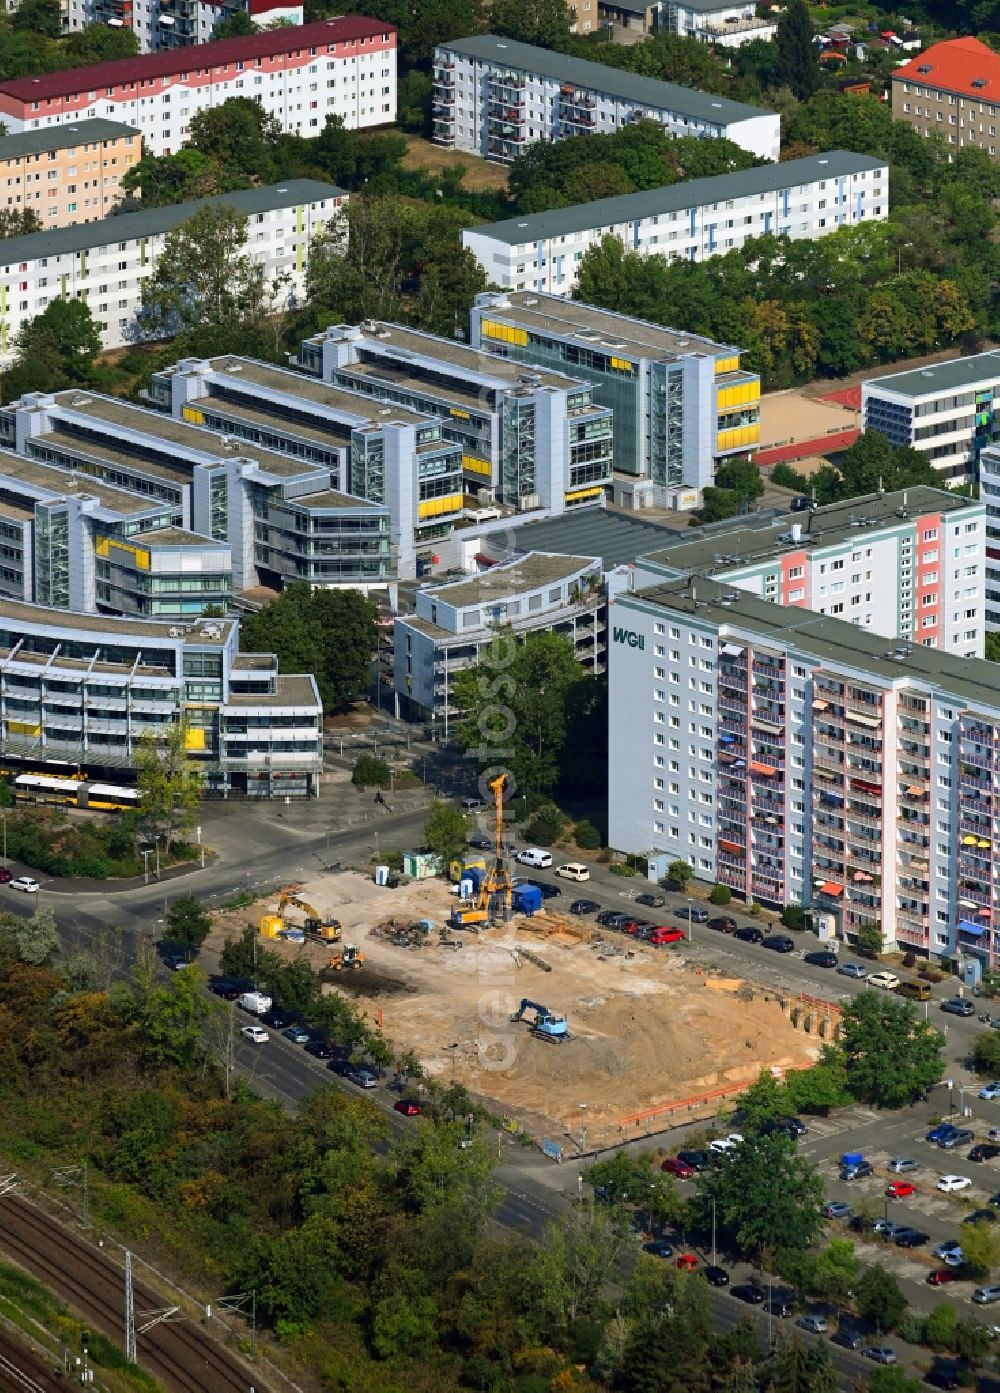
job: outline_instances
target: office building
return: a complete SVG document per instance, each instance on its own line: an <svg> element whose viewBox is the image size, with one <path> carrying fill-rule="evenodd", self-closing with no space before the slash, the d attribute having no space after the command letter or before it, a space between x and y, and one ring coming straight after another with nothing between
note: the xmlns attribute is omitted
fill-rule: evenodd
<svg viewBox="0 0 1000 1393"><path fill-rule="evenodd" d="M470 318L470 338L476 348L488 348L521 363L573 374L593 384L595 402L612 409L614 417L614 500L635 507L657 505L685 508L697 506L700 489L713 482L717 465L727 458L750 458L759 440L760 376L740 368L740 350L559 297L525 292L486 292L477 296Z"/></svg>
<svg viewBox="0 0 1000 1393"><path fill-rule="evenodd" d="M153 273L167 236L204 206L225 206L245 215L251 227L245 252L262 267L266 285L281 280L286 303L293 304L304 293L306 270L312 240L339 209L348 195L331 185L311 180L289 180L284 185L262 187L9 238L1 244L5 264L0 264L0 366L8 365L16 355L17 338L25 325L56 299L83 299L100 327L103 348L116 348L142 335L137 322L144 283Z"/></svg>
<svg viewBox="0 0 1000 1393"><path fill-rule="evenodd" d="M600 562L594 558L546 554L533 551L479 574L448 583L424 587L415 593L415 613L394 620L394 688L404 712L437 722L445 740L460 710L453 697L457 673L478 663L485 650L495 643L499 627L520 639L532 633L553 632L568 639L581 666L590 673L603 673L606 647L604 590Z"/></svg>
<svg viewBox="0 0 1000 1393"><path fill-rule="evenodd" d="M142 157L142 139L137 129L116 122L93 118L43 131L28 131L0 138L0 207L34 213L45 229L102 219L110 216L124 198L120 180Z"/></svg>
<svg viewBox="0 0 1000 1393"><path fill-rule="evenodd" d="M776 906L799 904L830 917L838 936L851 942L865 923L878 924L888 947L932 958L971 952L997 961L1000 896L993 867L1000 830L991 802L1000 736L1000 698L994 665L917 644L887 640L841 619L775 604L713 579L689 576L615 598L609 609L610 758L609 839L615 850L647 856L654 876L678 858L691 864L699 878L724 883L743 898ZM944 516L930 544L949 549L965 540L965 523L960 513Z"/></svg>
<svg viewBox="0 0 1000 1393"><path fill-rule="evenodd" d="M630 252L666 257L667 261L698 262L742 248L747 240L772 233L796 240L820 238L844 226L887 219L889 208L889 171L885 161L842 151L827 153L572 206L463 229L462 244L476 256L491 283L507 289L566 295L573 291L584 255L608 236L618 237Z"/></svg>
<svg viewBox="0 0 1000 1393"><path fill-rule="evenodd" d="M780 149L780 115L721 97L492 35L482 35L438 45L434 58L433 132L436 143L510 164L533 143L596 133L612 133L630 122L646 119L660 123L670 135L729 139L762 159L778 160Z"/></svg>
<svg viewBox="0 0 1000 1393"><path fill-rule="evenodd" d="M239 624L230 620L205 620L189 625L75 614L1 599L0 610L0 753L33 769L77 767L88 774L120 776L131 768L139 739L147 730L155 733L182 719L187 723L187 752L203 770L209 792L224 796L234 792L247 797L309 796L317 792L322 766L322 709L312 675L279 675L274 655L239 653Z"/></svg>
<svg viewBox="0 0 1000 1393"><path fill-rule="evenodd" d="M666 26L669 31L723 49L737 48L754 40L773 41L777 31L776 19L758 17L756 4L749 0L666 0Z"/></svg>
<svg viewBox="0 0 1000 1393"><path fill-rule="evenodd" d="M148 153L162 155L178 151L187 141L191 117L236 96L257 100L285 133L309 137L321 134L328 116L338 117L349 130L390 124L395 120L396 34L392 27L357 15L292 27L280 27L236 38L198 44L194 55L185 47L28 77L0 79L0 118L14 134L99 117L138 128ZM174 0L180 10L191 8L186 0Z"/></svg>
<svg viewBox="0 0 1000 1393"><path fill-rule="evenodd" d="M395 325L371 322L361 326L334 326L302 343L298 365L330 383L440 417L445 438L460 446L467 489L487 491L491 498L522 510L542 509L555 514L600 497L612 481L613 413L605 406L595 404L593 387L578 375L518 366L502 357Z"/></svg>
<svg viewBox="0 0 1000 1393"><path fill-rule="evenodd" d="M981 451L1000 437L1000 352L992 351L872 379L862 383L862 417L865 430L879 430L896 447L908 445L922 453L941 475L943 484L959 484L976 480Z"/></svg>
<svg viewBox="0 0 1000 1393"><path fill-rule="evenodd" d="M208 43L212 40L220 23L240 13L245 14L260 28L302 25L304 9L300 0L62 0L63 24L66 31L75 32L97 22L109 27L131 30L136 36L141 53Z"/></svg>
<svg viewBox="0 0 1000 1393"><path fill-rule="evenodd" d="M925 136L935 133L956 151L965 148L979 149L995 160L998 156L997 114L1000 103L1000 54L977 38L968 36L937 42L890 73L892 117L908 124Z"/></svg>

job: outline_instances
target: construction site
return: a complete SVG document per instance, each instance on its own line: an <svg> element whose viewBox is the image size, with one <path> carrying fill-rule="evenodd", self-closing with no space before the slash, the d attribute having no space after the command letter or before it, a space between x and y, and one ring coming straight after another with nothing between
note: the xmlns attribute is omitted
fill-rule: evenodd
<svg viewBox="0 0 1000 1393"><path fill-rule="evenodd" d="M241 931L250 917L276 952L310 962L328 990L348 994L399 1048L414 1051L428 1075L444 1083L455 1080L533 1137L575 1142L585 1133L589 1148L669 1126L670 1122L714 1115L721 1103L764 1070L800 1068L816 1059L830 1022L802 1018L795 1004L752 982L712 975L687 956L686 943L655 947L602 929L587 917L546 910L510 884L498 812L499 856L472 857L442 874L381 884L362 870L320 874L249 910L217 916L213 947Z"/></svg>

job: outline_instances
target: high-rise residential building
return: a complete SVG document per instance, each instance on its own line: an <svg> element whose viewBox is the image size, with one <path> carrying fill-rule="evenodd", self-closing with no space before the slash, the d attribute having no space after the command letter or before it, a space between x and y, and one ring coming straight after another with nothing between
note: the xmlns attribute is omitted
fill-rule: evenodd
<svg viewBox="0 0 1000 1393"><path fill-rule="evenodd" d="M348 130L391 124L396 112L396 32L391 26L359 16L348 16L299 26L271 29L242 37L198 44L195 54L184 48L26 77L0 79L0 118L14 134L98 117L128 124L140 130L147 151L158 156L175 152L187 141L191 117L237 96L258 101L285 133L309 137L321 134L328 116L337 117ZM186 0L175 0L179 9L188 9Z"/></svg>
<svg viewBox="0 0 1000 1393"><path fill-rule="evenodd" d="M112 214L125 196L121 187L122 178L142 157L142 138L137 128L101 119L89 119L41 131L28 131L0 138L0 189L6 189L6 209L34 213L44 229L104 219Z"/></svg>
<svg viewBox="0 0 1000 1393"><path fill-rule="evenodd" d="M698 262L742 248L746 240L773 233L796 240L820 238L844 226L887 219L889 208L889 170L885 161L840 150L707 178L683 181L666 187L511 218L462 230L462 244L476 256L491 283L506 289L566 294L573 292L584 255L609 235L619 238L630 252L664 257L669 261Z"/></svg>
<svg viewBox="0 0 1000 1393"><path fill-rule="evenodd" d="M595 133L612 133L630 122L646 119L660 123L671 135L729 139L763 160L777 160L780 152L780 119L778 113L494 35L481 35L438 45L434 58L433 132L436 143L510 164L532 144Z"/></svg>
<svg viewBox="0 0 1000 1393"><path fill-rule="evenodd" d="M471 313L470 338L476 348L487 348L520 363L572 374L592 384L595 402L612 409L614 417L614 499L632 505L697 506L699 489L713 482L717 465L728 458L751 458L759 439L760 375L740 368L740 349L551 295L525 291L479 294Z"/></svg>
<svg viewBox="0 0 1000 1393"><path fill-rule="evenodd" d="M303 0L147 0L72 0L62 0L63 27L66 32L75 32L98 22L111 28L126 29L135 34L141 53L208 43L212 40L220 23L239 14L245 14L260 28L297 26L303 23Z"/></svg>
<svg viewBox="0 0 1000 1393"><path fill-rule="evenodd" d="M759 16L753 0L665 0L666 28L671 32L723 49L737 48L754 40L772 41L777 31L776 19L772 11L766 19Z"/></svg>
<svg viewBox="0 0 1000 1393"><path fill-rule="evenodd" d="M16 355L18 337L26 324L57 299L85 299L99 328L104 349L118 347L142 334L137 319L141 306L143 285L154 273L167 236L203 207L230 207L248 218L247 256L262 268L267 286L279 280L289 304L304 293L306 270L312 240L335 215L348 196L337 187L312 180L289 180L285 184L243 190L182 204L171 205L8 238L2 245L7 264L0 264L0 366L9 364Z"/></svg>
<svg viewBox="0 0 1000 1393"><path fill-rule="evenodd" d="M1000 104L1000 54L977 38L966 36L937 42L891 72L891 100L893 117L910 125L926 136L935 133L956 151L965 148L978 148L995 160L998 156L997 115Z"/></svg>
<svg viewBox="0 0 1000 1393"><path fill-rule="evenodd" d="M539 508L554 514L599 499L612 482L613 416L607 405L595 402L595 390L582 374L522 366L499 356L396 325L371 321L360 326L334 326L302 342L297 364L325 381L380 400L439 416L445 438L460 446L467 489L486 490L491 498L525 511Z"/></svg>

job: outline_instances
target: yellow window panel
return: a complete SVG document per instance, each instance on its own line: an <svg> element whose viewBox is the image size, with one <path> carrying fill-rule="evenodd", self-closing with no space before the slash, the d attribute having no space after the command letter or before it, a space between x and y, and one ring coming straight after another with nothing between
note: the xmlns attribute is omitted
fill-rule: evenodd
<svg viewBox="0 0 1000 1393"><path fill-rule="evenodd" d="M489 461L472 455L463 454L462 459L463 469L469 472L490 477L492 473L492 468Z"/></svg>
<svg viewBox="0 0 1000 1393"><path fill-rule="evenodd" d="M182 416L184 420L197 425L204 425L204 413L199 409L188 405L182 406Z"/></svg>
<svg viewBox="0 0 1000 1393"><path fill-rule="evenodd" d="M574 501L584 498L599 496L604 490L599 486L566 493L565 498L567 502Z"/></svg>
<svg viewBox="0 0 1000 1393"><path fill-rule="evenodd" d="M37 737L41 737L41 725L26 721L8 720L8 730L10 734L16 734Z"/></svg>
<svg viewBox="0 0 1000 1393"><path fill-rule="evenodd" d="M206 747L206 733L204 729L188 726L185 731L185 750L190 752L199 751L203 751Z"/></svg>

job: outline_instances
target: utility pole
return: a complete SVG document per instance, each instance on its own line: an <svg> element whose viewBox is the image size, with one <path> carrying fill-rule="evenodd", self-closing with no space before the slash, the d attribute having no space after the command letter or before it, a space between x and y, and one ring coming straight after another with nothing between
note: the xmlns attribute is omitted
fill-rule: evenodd
<svg viewBox="0 0 1000 1393"><path fill-rule="evenodd" d="M693 932L692 909L692 900L689 895L687 902L688 912L687 931L688 942L692 941Z"/></svg>
<svg viewBox="0 0 1000 1393"><path fill-rule="evenodd" d="M132 1264L132 1255L129 1250L125 1250L125 1352L127 1362L134 1365L138 1363L137 1356L135 1322Z"/></svg>
<svg viewBox="0 0 1000 1393"><path fill-rule="evenodd" d="M716 1235L716 1201L714 1197L712 1200L712 1265L717 1266Z"/></svg>

